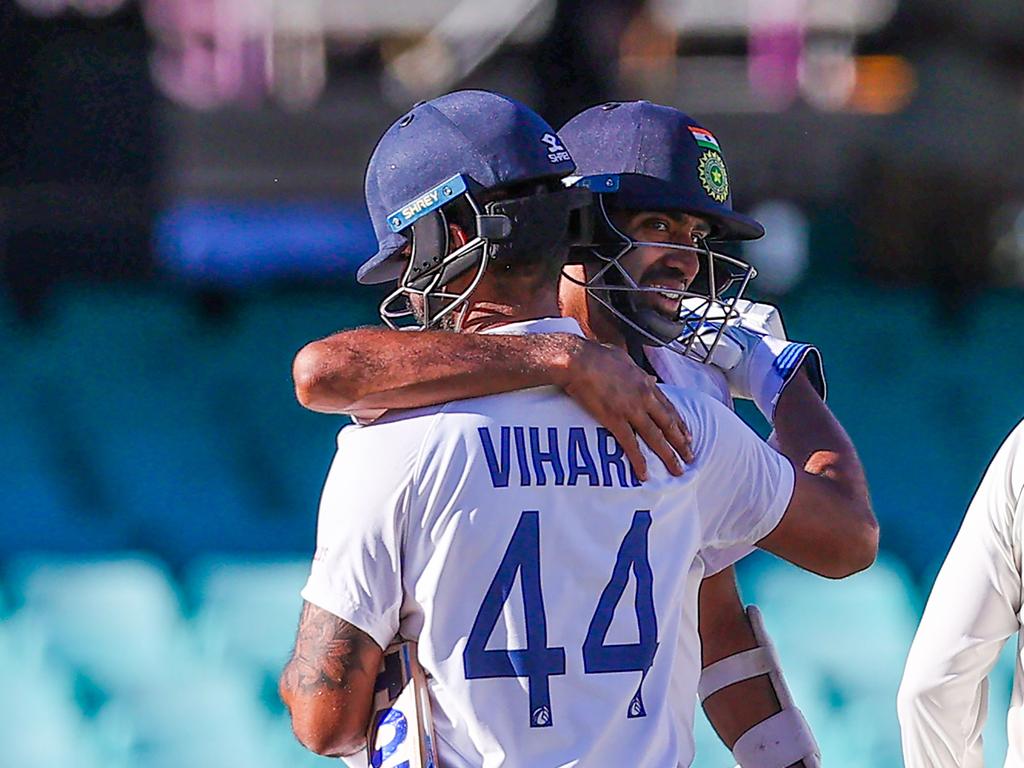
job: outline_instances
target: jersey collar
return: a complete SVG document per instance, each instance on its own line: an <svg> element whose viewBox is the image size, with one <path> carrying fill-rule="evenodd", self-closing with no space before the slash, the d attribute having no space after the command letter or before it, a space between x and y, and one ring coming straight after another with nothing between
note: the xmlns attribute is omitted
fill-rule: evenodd
<svg viewBox="0 0 1024 768"><path fill-rule="evenodd" d="M479 332L483 334L518 335L523 335L539 333L568 333L583 336L581 328L574 318L550 317L508 323L497 326L491 326Z"/></svg>

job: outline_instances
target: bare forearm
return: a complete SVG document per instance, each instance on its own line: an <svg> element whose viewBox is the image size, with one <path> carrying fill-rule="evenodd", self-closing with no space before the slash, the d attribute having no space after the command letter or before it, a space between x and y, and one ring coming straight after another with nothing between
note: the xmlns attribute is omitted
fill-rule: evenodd
<svg viewBox="0 0 1024 768"><path fill-rule="evenodd" d="M339 333L308 345L296 355L293 370L297 397L306 408L327 413L354 413L371 410L411 408L549 384L562 385L572 356L584 340L568 334L535 334L527 336L456 334L440 331L404 332L380 328L362 328Z"/></svg>
<svg viewBox="0 0 1024 768"><path fill-rule="evenodd" d="M294 359L293 374L297 399L305 408L326 413L346 413L368 422L387 410L412 408L545 385L559 386L613 435L641 480L647 479L647 463L638 441L646 443L673 474L682 474L681 461L692 461L691 437L674 406L658 388L656 379L639 368L623 350L567 333L530 334L525 336L458 334L443 331L403 332L380 328L363 328L336 334L305 346Z"/></svg>
<svg viewBox="0 0 1024 768"><path fill-rule="evenodd" d="M774 439L780 452L810 477L805 486L816 509L813 519L805 521L805 544L811 542L821 562L811 569L826 576L843 576L866 567L873 561L878 545L878 524L871 507L866 478L856 450L845 431L815 392L805 376L799 375L782 394L776 414Z"/></svg>
<svg viewBox="0 0 1024 768"><path fill-rule="evenodd" d="M775 441L781 453L807 472L828 478L838 490L850 497L867 497L867 485L862 466L851 441L843 428L822 401L804 375L799 375L783 392L776 412L775 429Z"/></svg>
<svg viewBox="0 0 1024 768"><path fill-rule="evenodd" d="M348 697L342 693L334 682L326 678L304 659L292 658L284 669L279 682L279 694L291 716L296 737L308 749L322 755L337 757L355 754L365 748L364 731L353 738L354 734L339 733L335 720L323 717L324 712L342 713L349 709Z"/></svg>
<svg viewBox="0 0 1024 768"><path fill-rule="evenodd" d="M324 610L307 602L303 606L293 654L282 673L279 682L279 693L290 714L294 733L302 744L318 754L333 756L351 755L363 749L371 712L373 692L381 651L370 637L357 628Z"/></svg>

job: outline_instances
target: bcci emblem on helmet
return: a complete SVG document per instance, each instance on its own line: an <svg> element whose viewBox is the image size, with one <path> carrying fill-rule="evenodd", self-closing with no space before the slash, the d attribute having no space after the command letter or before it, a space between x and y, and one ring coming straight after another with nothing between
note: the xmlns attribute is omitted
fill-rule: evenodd
<svg viewBox="0 0 1024 768"><path fill-rule="evenodd" d="M703 188L712 199L723 204L729 197L728 173L723 159L719 153L711 150L705 152L698 161L698 174Z"/></svg>

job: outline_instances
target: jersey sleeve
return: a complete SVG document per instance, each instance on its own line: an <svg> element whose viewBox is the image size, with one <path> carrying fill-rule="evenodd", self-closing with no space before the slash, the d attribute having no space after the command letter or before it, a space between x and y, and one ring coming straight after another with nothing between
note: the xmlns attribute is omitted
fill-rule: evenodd
<svg viewBox="0 0 1024 768"><path fill-rule="evenodd" d="M697 473L695 489L703 527L702 549L706 552L751 547L775 528L787 508L794 490L794 470L789 460L770 447L734 413L718 401L701 395L681 398L674 392L678 409L694 437L693 445L695 460L689 469Z"/></svg>
<svg viewBox="0 0 1024 768"><path fill-rule="evenodd" d="M757 548L753 545L744 543L739 545L722 549L710 547L700 551L705 564L705 577L712 576L735 564L754 552Z"/></svg>
<svg viewBox="0 0 1024 768"><path fill-rule="evenodd" d="M1021 573L1019 519L1024 478L1024 423L1020 424L1002 446L988 468L967 511L956 538L937 577L909 653L898 698L898 712L906 767L911 768L982 767L981 732L985 721L988 676L1007 638L1020 629L1017 616L1021 606Z"/></svg>
<svg viewBox="0 0 1024 768"><path fill-rule="evenodd" d="M301 593L304 599L350 623L370 635L381 648L386 648L398 633L403 596L402 573L402 543L410 499L416 451L409 449L419 443L401 431L400 425L383 424L364 427L348 427L339 435L338 448L322 492L318 517L316 549L307 582Z"/></svg>

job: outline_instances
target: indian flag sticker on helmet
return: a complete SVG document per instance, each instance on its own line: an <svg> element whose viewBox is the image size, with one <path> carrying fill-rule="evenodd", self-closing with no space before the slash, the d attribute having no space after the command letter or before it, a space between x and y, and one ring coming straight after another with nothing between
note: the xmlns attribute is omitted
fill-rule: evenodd
<svg viewBox="0 0 1024 768"><path fill-rule="evenodd" d="M721 155L715 151L707 151L701 157L698 164L698 174L703 188L712 199L719 203L723 203L729 198L729 185L727 169Z"/></svg>
<svg viewBox="0 0 1024 768"><path fill-rule="evenodd" d="M721 152L720 145L712 134L705 129L695 126L688 126L688 130L690 131L698 145L705 149L713 150L717 152Z"/></svg>

